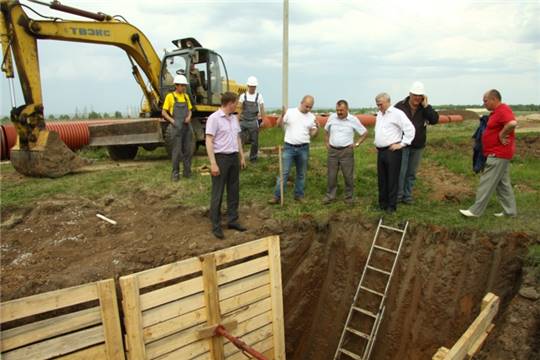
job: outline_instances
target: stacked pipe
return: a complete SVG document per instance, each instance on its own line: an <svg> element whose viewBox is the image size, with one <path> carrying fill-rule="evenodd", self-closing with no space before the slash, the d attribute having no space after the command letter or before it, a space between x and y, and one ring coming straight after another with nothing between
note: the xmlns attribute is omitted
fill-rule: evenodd
<svg viewBox="0 0 540 360"><path fill-rule="evenodd" d="M55 122L46 122L46 129L58 132L61 139L73 152L89 144L89 131L88 126L92 124L117 122L122 120L92 120L88 121L77 121ZM7 124L0 127L0 138L1 142L0 147L0 159L5 160L9 159L10 153L10 149L15 145L17 138L17 133L13 124Z"/></svg>

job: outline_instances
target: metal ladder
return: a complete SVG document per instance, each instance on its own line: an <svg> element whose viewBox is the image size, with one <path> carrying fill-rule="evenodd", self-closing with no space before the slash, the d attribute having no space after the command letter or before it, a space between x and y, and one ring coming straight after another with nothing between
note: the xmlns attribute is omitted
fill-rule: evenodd
<svg viewBox="0 0 540 360"><path fill-rule="evenodd" d="M350 308L348 315L336 352L334 356L334 360L341 359L343 354L350 358L357 360L368 360L370 356L385 309L385 302L390 283L399 257L403 242L408 226L407 221L403 229L383 225L381 217L376 231L363 272ZM397 249L381 246L377 242L381 228L401 233L401 237ZM386 284L383 292L364 286L364 282L370 275L375 273L382 274L386 277ZM361 355L342 347L347 332L364 343L363 351ZM380 298L376 312L357 306L357 302L361 294L375 296ZM379 252L381 255L393 257L391 259L392 264L391 269L383 269L373 266L372 261L372 257L375 252ZM372 321L369 332L367 333L351 327L351 321L354 313L361 318L364 317L368 321Z"/></svg>

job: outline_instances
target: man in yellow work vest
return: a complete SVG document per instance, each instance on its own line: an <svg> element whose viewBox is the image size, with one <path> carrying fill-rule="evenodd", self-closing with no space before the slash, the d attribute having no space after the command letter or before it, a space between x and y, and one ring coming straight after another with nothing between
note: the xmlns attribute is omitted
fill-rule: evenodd
<svg viewBox="0 0 540 360"><path fill-rule="evenodd" d="M182 75L176 75L174 79L175 91L168 94L165 98L162 111L163 118L171 123L173 140L172 155L172 181L179 181L179 166L180 160L183 160L183 176L187 178L191 176L192 144L192 135L193 131L191 126L192 106L189 97L186 93L186 88L188 83L186 77Z"/></svg>

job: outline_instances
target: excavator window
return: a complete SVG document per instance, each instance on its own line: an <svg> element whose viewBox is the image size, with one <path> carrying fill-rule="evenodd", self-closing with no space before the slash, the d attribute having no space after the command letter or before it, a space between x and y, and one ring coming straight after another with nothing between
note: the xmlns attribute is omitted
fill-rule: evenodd
<svg viewBox="0 0 540 360"><path fill-rule="evenodd" d="M221 100L221 96L224 92L228 91L228 78L225 66L221 57L217 53L211 52L209 55L209 60L208 69L210 82L211 104L214 105L220 105Z"/></svg>
<svg viewBox="0 0 540 360"><path fill-rule="evenodd" d="M186 59L184 55L174 55L176 56L171 56L165 59L162 64L161 81L161 94L167 94L175 89L173 82L176 74L186 75L187 67L187 63Z"/></svg>

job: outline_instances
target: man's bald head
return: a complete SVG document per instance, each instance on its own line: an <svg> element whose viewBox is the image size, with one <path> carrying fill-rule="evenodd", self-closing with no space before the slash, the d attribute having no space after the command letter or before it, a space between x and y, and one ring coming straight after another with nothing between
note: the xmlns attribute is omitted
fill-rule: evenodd
<svg viewBox="0 0 540 360"><path fill-rule="evenodd" d="M305 95L302 99L299 109L302 113L306 113L310 111L313 107L314 103L314 97L310 95Z"/></svg>

